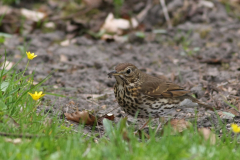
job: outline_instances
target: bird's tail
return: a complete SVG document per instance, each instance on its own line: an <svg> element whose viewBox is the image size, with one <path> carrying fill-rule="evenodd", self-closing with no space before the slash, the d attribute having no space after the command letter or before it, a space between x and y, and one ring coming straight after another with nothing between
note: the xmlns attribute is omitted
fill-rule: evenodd
<svg viewBox="0 0 240 160"><path fill-rule="evenodd" d="M197 103L199 106L200 107L202 107L208 110L216 111L215 110L217 109L213 106L211 106L207 104L205 104L197 99L193 97L190 95L188 95L188 98L193 102Z"/></svg>

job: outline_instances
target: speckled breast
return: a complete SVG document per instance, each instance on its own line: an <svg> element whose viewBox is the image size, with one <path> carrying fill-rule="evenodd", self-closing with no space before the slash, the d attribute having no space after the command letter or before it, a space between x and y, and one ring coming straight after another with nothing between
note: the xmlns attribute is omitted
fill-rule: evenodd
<svg viewBox="0 0 240 160"><path fill-rule="evenodd" d="M178 107L181 100L177 98L156 98L148 96L142 94L138 94L138 96L132 94L132 93L127 87L123 85L119 85L115 84L114 89L115 96L118 103L126 113L131 115L132 116L136 116L136 113L138 118L147 118L152 117L154 118L161 117L169 115L172 115L173 111L175 112L175 109ZM172 109L175 108L174 110Z"/></svg>

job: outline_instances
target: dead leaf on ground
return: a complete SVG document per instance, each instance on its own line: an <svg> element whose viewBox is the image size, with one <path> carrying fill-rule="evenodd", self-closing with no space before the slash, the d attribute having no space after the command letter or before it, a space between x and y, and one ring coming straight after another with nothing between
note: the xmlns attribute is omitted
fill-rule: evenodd
<svg viewBox="0 0 240 160"><path fill-rule="evenodd" d="M46 16L45 13L41 12L37 12L37 11L30 10L23 8L21 10L21 14L26 17L26 18L35 22L37 22L41 20Z"/></svg>
<svg viewBox="0 0 240 160"><path fill-rule="evenodd" d="M114 117L115 118L113 114L111 113L109 113L103 116L103 117L108 119L112 121L114 121Z"/></svg>
<svg viewBox="0 0 240 160"><path fill-rule="evenodd" d="M173 129L173 133L171 134L176 134L177 132L180 133L189 128L192 124L190 122L186 121L183 119L172 119L167 123L166 124L167 126L170 122L170 125Z"/></svg>
<svg viewBox="0 0 240 160"><path fill-rule="evenodd" d="M109 114L106 114L98 118L98 123L102 125L103 123L103 119L105 118L109 120L114 121L115 118L113 114L111 113L107 113Z"/></svg>
<svg viewBox="0 0 240 160"><path fill-rule="evenodd" d="M211 142L209 143L213 145L214 144L216 144L216 135L213 133L212 133L210 129L206 128L199 128L198 130L203 136L206 141L208 140Z"/></svg>
<svg viewBox="0 0 240 160"><path fill-rule="evenodd" d="M90 112L86 111L76 111L76 112L69 114L71 113L64 113L64 114L68 120L70 120L80 123L88 125L93 125L96 121L96 117L88 113Z"/></svg>
<svg viewBox="0 0 240 160"><path fill-rule="evenodd" d="M113 14L114 13L109 13L103 25L100 30L101 32L105 32L114 34L121 35L123 34L124 30L129 30L127 29L135 28L139 25L138 21L134 18L131 18L131 20L122 19L120 18L116 19Z"/></svg>

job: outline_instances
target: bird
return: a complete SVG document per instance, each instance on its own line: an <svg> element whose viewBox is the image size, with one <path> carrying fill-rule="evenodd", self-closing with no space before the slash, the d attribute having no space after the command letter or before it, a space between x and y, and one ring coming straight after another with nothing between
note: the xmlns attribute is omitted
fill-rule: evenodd
<svg viewBox="0 0 240 160"><path fill-rule="evenodd" d="M130 63L119 63L115 68L115 70L109 72L108 75L110 79L113 75L116 81L114 87L114 91L115 97L118 103L126 114L133 116L137 116L137 118L156 118L170 116L176 116L178 112L176 111L184 107L184 101L188 101L192 102L192 107L203 107L210 110L214 110L214 107L207 105L195 98L190 95L190 91L186 90L177 84L176 84L161 77L157 77L153 76L141 71L134 65Z"/></svg>

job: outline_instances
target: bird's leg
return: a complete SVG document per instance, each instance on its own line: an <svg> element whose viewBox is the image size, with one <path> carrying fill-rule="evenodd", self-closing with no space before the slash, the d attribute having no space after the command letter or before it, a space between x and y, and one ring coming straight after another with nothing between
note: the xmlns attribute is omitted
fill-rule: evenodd
<svg viewBox="0 0 240 160"><path fill-rule="evenodd" d="M164 119L165 121L164 117L160 117L159 119L159 123L157 128L155 132L155 136L161 127L163 123L164 125L169 121L167 120L164 124Z"/></svg>
<svg viewBox="0 0 240 160"><path fill-rule="evenodd" d="M157 129L156 128L155 135L156 135L160 128L161 128L162 124L163 123L159 123Z"/></svg>
<svg viewBox="0 0 240 160"><path fill-rule="evenodd" d="M137 131L134 132L134 135L137 135L138 133L139 137L141 137L139 133L141 133L138 131L140 131L153 119L149 118L147 122L146 120L146 124L145 122L144 125L140 127Z"/></svg>
<svg viewBox="0 0 240 160"><path fill-rule="evenodd" d="M144 125L143 125L137 130L141 130L153 119L149 118L147 122L146 120L146 124L145 122Z"/></svg>

